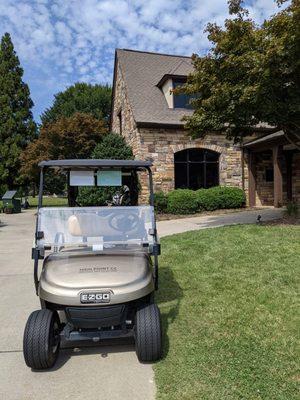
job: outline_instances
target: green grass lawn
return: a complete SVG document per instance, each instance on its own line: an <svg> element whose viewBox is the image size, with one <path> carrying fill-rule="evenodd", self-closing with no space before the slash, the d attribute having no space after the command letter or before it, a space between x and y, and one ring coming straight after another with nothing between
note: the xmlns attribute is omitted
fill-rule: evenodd
<svg viewBox="0 0 300 400"><path fill-rule="evenodd" d="M157 296L162 315L164 334L164 358L154 365L158 399L228 400L233 399L255 399L286 400L299 399L300 372L299 367L299 332L300 328L299 311L300 226L267 226L245 225L190 232L162 239L162 255L160 261L160 288Z"/></svg>
<svg viewBox="0 0 300 400"><path fill-rule="evenodd" d="M67 198L61 197L49 197L43 196L43 206L48 207L54 206L52 207L61 206L67 206ZM30 207L37 207L38 201L38 196L34 197L30 196L28 197L28 201L30 205Z"/></svg>

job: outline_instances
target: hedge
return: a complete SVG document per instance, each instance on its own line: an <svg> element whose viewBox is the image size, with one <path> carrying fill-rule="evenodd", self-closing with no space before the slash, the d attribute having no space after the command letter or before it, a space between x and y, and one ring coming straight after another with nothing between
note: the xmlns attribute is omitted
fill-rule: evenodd
<svg viewBox="0 0 300 400"><path fill-rule="evenodd" d="M160 213L164 213L167 212L167 207L168 203L167 194L161 191L154 194L154 205L156 212Z"/></svg>
<svg viewBox="0 0 300 400"><path fill-rule="evenodd" d="M211 210L222 209L239 208L244 206L246 200L244 191L242 189L235 187L229 187L220 186L207 189L200 189L196 191L197 198L199 210Z"/></svg>
<svg viewBox="0 0 300 400"><path fill-rule="evenodd" d="M167 209L168 213L175 214L191 214L196 212L198 208L198 204L196 196L196 192L191 190L185 189L178 189L168 193L167 200Z"/></svg>
<svg viewBox="0 0 300 400"><path fill-rule="evenodd" d="M218 196L220 200L220 204L219 208L227 209L234 208L240 208L245 206L246 202L246 198L245 193L241 188L235 187L226 187L218 186L220 187L215 187L211 189Z"/></svg>
<svg viewBox="0 0 300 400"><path fill-rule="evenodd" d="M210 211L220 209L240 208L244 206L246 201L245 193L242 189L235 187L230 187L219 186L207 189L201 189L194 191L187 189L177 189L172 191L167 194L160 192L156 193L154 199L155 199L154 204L155 208L158 213L163 213L167 212L171 214L191 214L202 211Z"/></svg>
<svg viewBox="0 0 300 400"><path fill-rule="evenodd" d="M195 192L196 194L197 201L198 205L198 210L201 211L211 211L220 208L220 201L216 195L216 193L210 189L200 189Z"/></svg>

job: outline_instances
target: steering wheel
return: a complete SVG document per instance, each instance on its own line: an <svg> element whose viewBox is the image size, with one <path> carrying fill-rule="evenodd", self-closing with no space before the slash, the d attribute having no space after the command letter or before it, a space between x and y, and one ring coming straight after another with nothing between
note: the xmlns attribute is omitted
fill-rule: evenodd
<svg viewBox="0 0 300 400"><path fill-rule="evenodd" d="M136 214L132 213L119 213L119 212L111 215L108 220L108 224L112 229L123 233L131 231L137 227L139 223L139 218Z"/></svg>

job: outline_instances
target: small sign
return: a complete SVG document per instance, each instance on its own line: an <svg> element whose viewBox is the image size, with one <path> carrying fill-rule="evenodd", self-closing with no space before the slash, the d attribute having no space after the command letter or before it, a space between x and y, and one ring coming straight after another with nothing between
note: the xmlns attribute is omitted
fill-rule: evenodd
<svg viewBox="0 0 300 400"><path fill-rule="evenodd" d="M97 186L122 186L122 174L121 170L109 170L107 171L103 170L97 172Z"/></svg>
<svg viewBox="0 0 300 400"><path fill-rule="evenodd" d="M92 171L70 171L70 186L94 186L94 172Z"/></svg>

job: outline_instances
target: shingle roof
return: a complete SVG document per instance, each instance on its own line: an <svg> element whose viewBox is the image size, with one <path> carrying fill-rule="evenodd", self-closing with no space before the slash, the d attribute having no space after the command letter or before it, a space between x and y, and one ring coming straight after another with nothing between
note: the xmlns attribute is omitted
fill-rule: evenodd
<svg viewBox="0 0 300 400"><path fill-rule="evenodd" d="M145 52L122 49L117 49L117 57L127 89L127 93L136 123L139 125L155 124L176 125L184 126L181 120L184 115L191 115L193 110L181 109L170 109L163 93L157 85L164 75L188 75L193 69L190 57L179 56Z"/></svg>
<svg viewBox="0 0 300 400"><path fill-rule="evenodd" d="M243 147L249 147L249 148L258 144L265 143L273 140L276 139L284 138L285 136L284 132L282 130L269 134L265 135L261 137L250 141L244 144Z"/></svg>

